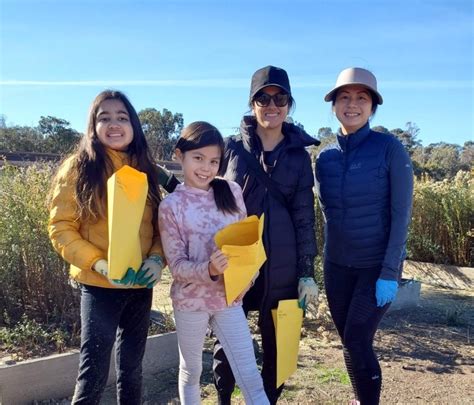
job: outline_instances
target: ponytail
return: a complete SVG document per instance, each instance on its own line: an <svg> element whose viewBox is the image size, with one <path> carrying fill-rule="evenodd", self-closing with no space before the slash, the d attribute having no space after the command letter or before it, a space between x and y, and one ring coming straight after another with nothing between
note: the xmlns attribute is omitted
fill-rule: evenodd
<svg viewBox="0 0 474 405"><path fill-rule="evenodd" d="M234 194L233 194L228 182L224 179L220 178L214 178L210 184L213 189L215 202L218 209L223 212L230 214L237 213L240 211L237 204Z"/></svg>

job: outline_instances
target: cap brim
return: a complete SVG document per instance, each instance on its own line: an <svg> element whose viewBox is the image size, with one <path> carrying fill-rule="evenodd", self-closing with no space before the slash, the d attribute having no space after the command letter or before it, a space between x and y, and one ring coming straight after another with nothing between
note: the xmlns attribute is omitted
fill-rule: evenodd
<svg viewBox="0 0 474 405"><path fill-rule="evenodd" d="M376 91L366 85L367 84L354 82L355 83L348 83L334 88L324 96L324 101L329 102L333 100L334 94L341 88L350 85L359 85L363 86L374 93L376 95L378 102L379 106L383 104L383 99L381 95Z"/></svg>

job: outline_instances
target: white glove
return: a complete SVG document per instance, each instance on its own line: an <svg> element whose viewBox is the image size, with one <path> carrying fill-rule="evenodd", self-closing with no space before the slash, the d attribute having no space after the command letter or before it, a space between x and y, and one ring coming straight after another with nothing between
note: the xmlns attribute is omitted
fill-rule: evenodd
<svg viewBox="0 0 474 405"><path fill-rule="evenodd" d="M104 259L99 259L98 261L94 263L93 268L93 270L102 275L106 277L108 277L108 262Z"/></svg>
<svg viewBox="0 0 474 405"><path fill-rule="evenodd" d="M298 302L301 309L306 310L307 306L310 302L317 302L319 291L318 287L314 279L310 277L304 277L299 279L298 286Z"/></svg>
<svg viewBox="0 0 474 405"><path fill-rule="evenodd" d="M146 286L148 288L153 288L157 282L161 280L162 274L162 269L165 267L163 259L158 255L151 255L143 262L139 270L136 275L134 285Z"/></svg>
<svg viewBox="0 0 474 405"><path fill-rule="evenodd" d="M130 270L133 274L133 270L129 269L121 280L112 280L108 278L108 262L104 259L99 259L93 266L93 270L105 277L106 277L108 281L112 286L120 288L125 288L130 287L133 283L133 278L135 277L130 278Z"/></svg>

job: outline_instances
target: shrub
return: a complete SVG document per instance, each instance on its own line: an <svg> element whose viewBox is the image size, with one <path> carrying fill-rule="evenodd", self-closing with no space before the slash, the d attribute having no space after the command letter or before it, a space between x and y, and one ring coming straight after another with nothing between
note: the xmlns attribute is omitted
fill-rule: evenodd
<svg viewBox="0 0 474 405"><path fill-rule="evenodd" d="M63 352L71 345L78 345L79 341L79 336L77 332L70 333L57 325L42 325L34 320L28 319L27 315L23 315L19 323L10 328L4 327L0 327L0 340L3 350L13 353L18 360L24 359L33 356L48 354L52 352Z"/></svg>
<svg viewBox="0 0 474 405"><path fill-rule="evenodd" d="M48 212L46 200L54 170L50 164L36 164L26 167L3 166L0 171L0 254L0 325L14 326L26 313L28 318L44 324L52 323L69 325L71 331L79 322L79 296L69 284L68 266L53 249L47 233Z"/></svg>
<svg viewBox="0 0 474 405"><path fill-rule="evenodd" d="M474 210L474 184L471 173L460 171L452 180L434 181L425 177L415 182L413 211L408 242L408 254L411 259L421 261L464 266L474 266L473 262Z"/></svg>

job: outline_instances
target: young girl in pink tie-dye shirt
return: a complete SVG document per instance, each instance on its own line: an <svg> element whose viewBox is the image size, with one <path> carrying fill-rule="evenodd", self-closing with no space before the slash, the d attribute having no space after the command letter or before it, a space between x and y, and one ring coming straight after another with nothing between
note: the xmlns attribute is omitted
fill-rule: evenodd
<svg viewBox="0 0 474 405"><path fill-rule="evenodd" d="M231 365L234 375L247 404L269 404L256 363L252 341L246 318L241 306L241 297L228 306L226 302L223 274L228 265L227 257L215 246L214 237L217 231L246 217L246 211L240 186L236 183L216 177L220 167L224 151L224 142L222 136L216 128L205 122L194 122L184 129L177 143L175 154L181 164L184 175L184 184L180 184L159 206L159 224L163 247L173 279L171 294L174 310L180 355L179 392L181 404L200 404L200 391L199 384L202 367L202 353L207 327L210 326L222 345Z"/></svg>

